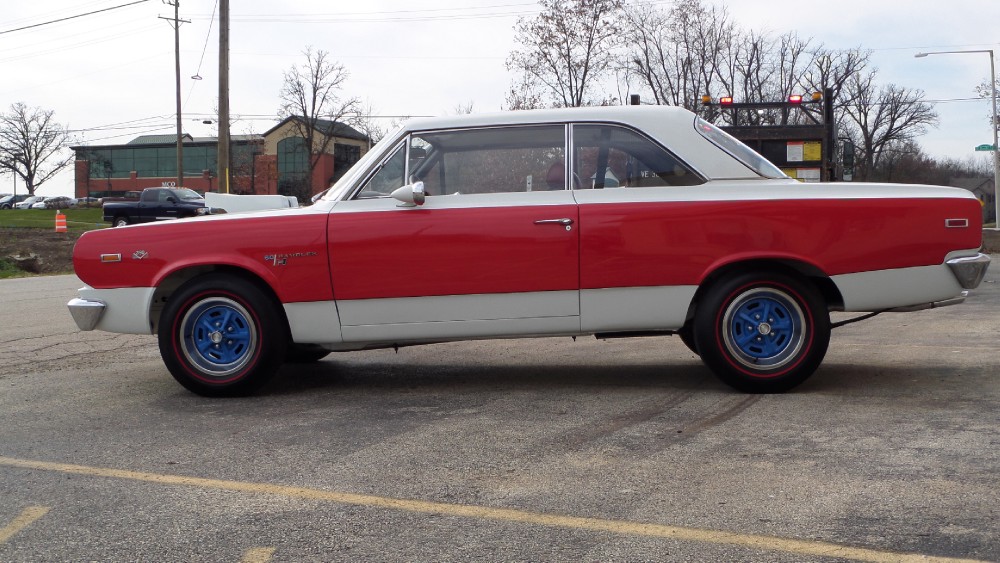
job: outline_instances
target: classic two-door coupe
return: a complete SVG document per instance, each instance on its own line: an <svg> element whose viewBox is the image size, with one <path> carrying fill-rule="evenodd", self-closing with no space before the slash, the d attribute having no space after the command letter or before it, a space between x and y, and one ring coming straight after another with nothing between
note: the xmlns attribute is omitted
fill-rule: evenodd
<svg viewBox="0 0 1000 563"><path fill-rule="evenodd" d="M413 120L378 144L314 205L306 208L224 215L90 232L81 237L74 250L75 271L86 285L68 305L80 329L157 335L162 358L172 375L189 390L204 395L246 394L268 380L285 361L315 361L330 352L485 338L597 335L601 337L678 334L726 384L748 392L783 392L806 380L822 361L830 340L830 311L905 311L957 303L982 280L990 259L981 252L981 205L968 191L947 187L841 183L803 184L789 178L752 150L692 113L675 107L621 107L532 111Z"/></svg>

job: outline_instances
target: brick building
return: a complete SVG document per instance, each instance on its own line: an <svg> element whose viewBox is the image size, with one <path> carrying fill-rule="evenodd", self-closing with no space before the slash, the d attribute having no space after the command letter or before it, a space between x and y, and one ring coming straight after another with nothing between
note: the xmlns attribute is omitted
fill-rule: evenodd
<svg viewBox="0 0 1000 563"><path fill-rule="evenodd" d="M294 120L298 119L290 116L261 135L235 135L231 137L231 193L252 194L288 193L288 186L297 182L308 182L308 192L314 194L323 191L360 159L369 147L369 138L348 125L323 120L317 124L318 133L333 135L328 152L320 153L318 163L311 178L307 178L309 156L304 139L298 135ZM177 180L176 161L176 134L140 136L123 145L85 145L71 147L75 152L75 197L100 197L119 196L149 187L175 186ZM220 191L217 162L217 137L196 138L185 134L182 138L183 150L184 186L200 192Z"/></svg>

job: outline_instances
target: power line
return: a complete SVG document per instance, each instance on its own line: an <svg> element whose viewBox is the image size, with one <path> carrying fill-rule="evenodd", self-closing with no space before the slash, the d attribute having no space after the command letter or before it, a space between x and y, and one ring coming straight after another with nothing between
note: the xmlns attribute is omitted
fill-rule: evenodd
<svg viewBox="0 0 1000 563"><path fill-rule="evenodd" d="M44 22L18 28L2 31L0 31L0 35L39 27L51 24L70 20L86 16L109 11L146 2L149 0L136 0L136 1L129 3L84 13Z"/></svg>

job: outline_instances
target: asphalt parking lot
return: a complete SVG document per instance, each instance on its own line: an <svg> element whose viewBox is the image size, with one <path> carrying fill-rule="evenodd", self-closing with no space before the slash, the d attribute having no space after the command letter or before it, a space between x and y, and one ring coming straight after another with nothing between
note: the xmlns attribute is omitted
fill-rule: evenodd
<svg viewBox="0 0 1000 563"><path fill-rule="evenodd" d="M835 330L826 362L808 383L788 395L741 395L718 383L678 339L669 337L606 341L559 339L459 343L331 356L314 366L287 368L256 397L224 400L194 396L176 384L160 362L154 337L78 332L64 307L80 284L72 275L0 281L0 560L5 561L871 561L1000 560L1000 256L985 281L961 306L907 314L889 314Z"/></svg>

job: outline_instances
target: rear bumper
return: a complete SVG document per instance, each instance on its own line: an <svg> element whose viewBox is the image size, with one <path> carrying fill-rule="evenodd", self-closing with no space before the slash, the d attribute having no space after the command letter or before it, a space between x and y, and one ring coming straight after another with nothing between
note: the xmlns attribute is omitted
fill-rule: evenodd
<svg viewBox="0 0 1000 563"><path fill-rule="evenodd" d="M975 256L964 257L951 259L946 261L946 265L949 267L961 286L965 289L973 289L979 286L983 279L992 259L987 254L980 253Z"/></svg>

